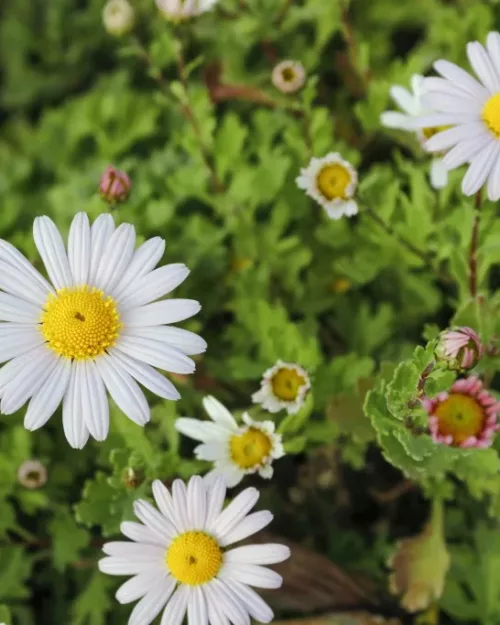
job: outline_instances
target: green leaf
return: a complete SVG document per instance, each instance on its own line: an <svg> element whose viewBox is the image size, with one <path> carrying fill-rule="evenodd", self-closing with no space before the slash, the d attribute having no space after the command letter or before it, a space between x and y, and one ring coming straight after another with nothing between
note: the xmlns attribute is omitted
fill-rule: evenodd
<svg viewBox="0 0 500 625"><path fill-rule="evenodd" d="M114 581L98 572L95 572L86 586L78 597L73 603L71 609L71 625L105 625L107 621L107 614L112 610L113 604L110 594L110 588Z"/></svg>
<svg viewBox="0 0 500 625"><path fill-rule="evenodd" d="M82 550L89 544L89 533L84 529L78 526L68 510L62 508L56 512L56 516L52 519L49 525L49 530L52 536L52 555L54 566L58 571L64 571L69 564L80 559Z"/></svg>

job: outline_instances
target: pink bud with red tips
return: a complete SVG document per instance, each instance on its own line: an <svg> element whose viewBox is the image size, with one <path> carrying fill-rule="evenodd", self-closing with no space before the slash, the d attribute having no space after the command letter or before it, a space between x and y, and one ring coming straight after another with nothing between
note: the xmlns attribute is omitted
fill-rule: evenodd
<svg viewBox="0 0 500 625"><path fill-rule="evenodd" d="M104 200L110 204L114 204L125 201L128 197L131 189L131 181L129 177L125 172L121 171L110 165L106 169L101 178L99 188L100 193Z"/></svg>
<svg viewBox="0 0 500 625"><path fill-rule="evenodd" d="M435 353L438 362L445 364L448 368L458 370L468 370L476 366L483 354L484 349L479 336L473 329L464 326L447 330L441 333Z"/></svg>

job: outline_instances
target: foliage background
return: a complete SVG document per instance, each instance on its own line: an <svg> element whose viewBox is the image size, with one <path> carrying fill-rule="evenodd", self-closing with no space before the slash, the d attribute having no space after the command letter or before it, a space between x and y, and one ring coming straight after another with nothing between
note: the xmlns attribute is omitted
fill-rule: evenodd
<svg viewBox="0 0 500 625"><path fill-rule="evenodd" d="M494 204L482 205L478 274L481 299L470 297L468 273L470 235L474 216L473 202L460 195L460 172L454 172L445 190L434 192L428 184L428 160L412 136L381 129L378 115L389 106L388 91L392 83L407 85L413 73L426 73L440 56L464 64L466 41L483 39L500 21L500 3L475 0L372 0L221 0L215 11L178 28L160 17L152 0L134 0L139 20L132 36L114 40L102 27L103 0L3 0L0 10L0 235L20 247L39 267L30 229L35 215L48 214L66 231L75 212L85 210L94 217L106 208L97 191L100 174L110 162L128 172L134 184L130 199L115 210L115 220L134 222L141 238L160 235L168 241L164 262L185 262L193 272L178 295L202 301L202 313L183 327L199 332L210 345L193 377L177 380L183 397L178 405L154 400L153 421L144 431L117 414L108 440L76 453L66 444L57 415L44 430L31 434L22 428L22 413L2 418L0 426L0 574L0 620L10 624L118 625L126 620L130 608L119 606L112 597L117 582L96 572L102 539L117 534L120 521L131 516L131 501L148 493L151 478L186 477L206 468L192 459L190 443L179 439L172 425L176 415L201 416L201 398L209 392L238 412L248 407L262 372L279 358L298 362L313 375L313 393L305 410L280 425L290 455L278 463L275 481L256 482L263 492L262 504L275 512L275 531L325 554L346 571L367 574L384 594L388 578L385 560L395 540L418 531L428 513L427 497L447 498L447 530L453 563L441 605L443 622L500 623L499 459L496 449L468 454L436 448L418 429L424 417L406 411L433 350L421 348L454 318L481 330L486 341L500 331L497 298L500 229ZM312 155L319 156L336 150L360 169L360 216L333 222L295 186L295 177ZM269 82L273 65L284 57L302 60L310 79L299 95L283 97ZM39 458L48 468L49 480L45 488L31 492L17 483L17 468L28 458ZM489 358L481 370L494 387L499 359ZM429 381L431 391L447 387L453 378L437 373ZM373 386L365 414L362 408L365 392ZM294 612L281 604L283 617Z"/></svg>

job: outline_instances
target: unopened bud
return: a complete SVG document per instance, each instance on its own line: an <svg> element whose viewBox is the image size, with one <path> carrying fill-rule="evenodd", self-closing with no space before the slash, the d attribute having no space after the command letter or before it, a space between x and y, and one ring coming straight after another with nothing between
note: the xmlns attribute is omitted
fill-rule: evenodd
<svg viewBox="0 0 500 625"><path fill-rule="evenodd" d="M447 330L441 333L438 344L435 351L437 361L450 369L457 370L469 370L476 366L483 354L484 349L479 336L475 331L468 327L464 326Z"/></svg>
<svg viewBox="0 0 500 625"><path fill-rule="evenodd" d="M109 0L103 10L103 21L106 31L113 36L121 36L130 32L135 24L135 12L130 3L126 0Z"/></svg>
<svg viewBox="0 0 500 625"><path fill-rule="evenodd" d="M125 201L129 195L131 188L131 182L129 176L124 172L119 170L112 166L109 166L103 174L100 181L99 190L102 197L110 204L114 204Z"/></svg>

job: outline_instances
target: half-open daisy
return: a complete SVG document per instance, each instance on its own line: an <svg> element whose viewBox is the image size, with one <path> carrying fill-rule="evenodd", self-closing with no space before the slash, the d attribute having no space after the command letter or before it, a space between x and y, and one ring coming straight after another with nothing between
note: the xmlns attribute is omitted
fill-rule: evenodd
<svg viewBox="0 0 500 625"><path fill-rule="evenodd" d="M223 475L229 488L237 485L246 474L258 473L261 477L269 479L273 474L272 461L283 456L284 451L280 435L275 433L275 425L272 421L256 422L246 413L242 417L244 425L239 425L229 411L213 397L206 397L202 403L213 422L202 421L191 418L178 418L175 425L178 431L191 438L202 442L195 450L196 458L214 462L214 469L206 476L208 479Z"/></svg>
<svg viewBox="0 0 500 625"><path fill-rule="evenodd" d="M163 611L160 625L182 625L186 612L188 625L249 625L250 617L261 623L269 623L273 617L272 611L251 587L266 588L279 588L282 582L282 576L264 566L286 560L290 554L289 548L280 544L249 545L228 549L229 546L254 534L269 524L273 515L266 510L248 514L258 501L259 493L254 487L244 490L223 510L226 488L223 478L218 478L210 487L198 475L190 479L187 488L181 480L173 481L172 493L159 481L153 482L153 492L159 511L146 501L139 500L134 503L134 513L142 523L124 522L121 526L122 533L133 542L112 542L104 545L103 550L109 556L100 560L99 567L102 572L112 575L132 575L133 577L119 588L115 598L125 604L141 599L131 613L128 625L148 625Z"/></svg>
<svg viewBox="0 0 500 625"><path fill-rule="evenodd" d="M279 360L273 367L265 371L261 383L261 389L252 395L253 402L259 404L266 410L272 413L278 412L282 409L286 409L289 415L296 413L303 405L308 392L311 386L309 375L303 368L296 364L292 363L286 363Z"/></svg>
<svg viewBox="0 0 500 625"><path fill-rule="evenodd" d="M467 43L467 54L471 65L479 81L458 66L445 60L439 60L433 65L442 78L434 77L425 79L425 102L437 113L418 119L418 127L428 127L449 126L449 128L436 134L427 141L425 148L433 152L448 150L444 158L444 165L451 170L467 163L469 167L462 181L462 190L466 196L476 193L486 182L489 200L500 200L500 33L490 32L487 37L486 48L478 42Z"/></svg>
<svg viewBox="0 0 500 625"><path fill-rule="evenodd" d="M162 14L169 19L175 21L179 21L198 16L210 10L216 4L217 0L156 0L157 6Z"/></svg>
<svg viewBox="0 0 500 625"><path fill-rule="evenodd" d="M275 66L272 72L272 82L275 87L282 92L288 94L296 92L302 88L306 79L306 72L301 62L292 60L284 60Z"/></svg>
<svg viewBox="0 0 500 625"><path fill-rule="evenodd" d="M492 445L494 433L498 430L497 415L500 409L500 403L484 389L482 382L475 375L467 378L458 380L454 383L449 392L443 392L432 398L424 398L422 402L429 415L429 428L432 438L437 442L448 445L465 448L470 447L486 448Z"/></svg>
<svg viewBox="0 0 500 625"><path fill-rule="evenodd" d="M415 133L421 145L425 147L425 141L441 130L440 128L418 128L416 121L421 115L433 113L430 109L425 109L422 100L424 92L424 80L423 76L415 74L411 80L411 92L402 86L396 85L391 87L390 92L392 98L404 113L393 111L386 111L382 113L380 119L382 124L389 128L399 129ZM436 158L432 160L430 172L430 179L432 187L436 189L442 188L447 185L448 175L448 171L445 166L442 158Z"/></svg>
<svg viewBox="0 0 500 625"><path fill-rule="evenodd" d="M8 242L0 240L0 293L0 362L10 361L0 369L0 410L5 414L14 413L30 399L24 422L26 429L33 430L43 427L62 401L64 433L72 448L83 448L90 435L100 442L106 438L109 426L109 409L106 390L124 414L142 427L151 418L148 403L137 382L162 398L176 400L179 395L173 384L153 367L176 373L192 373L196 365L188 355L204 352L206 341L193 333L167 325L189 318L199 311L200 305L195 300L175 299L159 300L185 280L190 271L182 264L173 264L154 269L164 252L165 242L157 236L135 249L136 237L134 227L126 222L116 227L110 214L100 215L91 226L86 213L78 213L71 223L67 253L61 235L49 217L35 218L34 239L52 285L39 274L24 256Z"/></svg>

